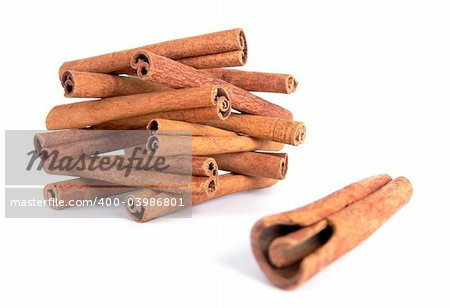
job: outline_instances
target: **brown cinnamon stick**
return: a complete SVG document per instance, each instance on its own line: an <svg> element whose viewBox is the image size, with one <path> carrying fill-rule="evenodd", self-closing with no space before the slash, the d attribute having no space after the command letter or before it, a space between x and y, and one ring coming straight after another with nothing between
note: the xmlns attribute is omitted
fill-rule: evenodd
<svg viewBox="0 0 450 308"><path fill-rule="evenodd" d="M201 71L213 77L223 80L247 91L264 92L285 93L289 94L295 92L298 85L297 80L292 75L286 74L267 73L261 72L254 72L219 68L217 69L206 69Z"/></svg>
<svg viewBox="0 0 450 308"><path fill-rule="evenodd" d="M200 136L223 137L234 137L238 135L233 132L229 131L206 125L199 124L186 122L182 121L178 121L163 119L153 119L147 124L147 129L158 135L181 135L186 134L194 136Z"/></svg>
<svg viewBox="0 0 450 308"><path fill-rule="evenodd" d="M264 188L274 185L278 180L263 178L258 178L241 175L231 174L219 175L219 182L216 193L212 196L208 196L205 194L179 195L171 194L159 194L152 190L144 190L130 194L126 197L125 206L127 211L133 219L139 222L145 222L177 211L192 205L197 205L206 201L227 195L239 192ZM183 198L184 206L136 206L137 203L143 200L147 200L156 197L174 199Z"/></svg>
<svg viewBox="0 0 450 308"><path fill-rule="evenodd" d="M366 179L350 185L328 196L309 205L290 211L265 217L257 222L253 228L251 235L253 252L261 268L271 282L280 288L291 289L304 282L326 266L356 246L368 237L402 206L408 202L412 193L412 186L406 178L402 177L392 180L387 174Z"/></svg>
<svg viewBox="0 0 450 308"><path fill-rule="evenodd" d="M209 196L213 195L216 189L217 181L216 177L198 177L194 176L161 172L157 171L134 168L127 174L125 170L114 164L110 157L104 158L89 158L85 159L85 165L90 167L80 168L66 168L54 167L46 160L44 164L44 169L47 173L51 174L73 176L90 179L107 181L113 183L136 188L148 188L165 191L180 193L205 193Z"/></svg>
<svg viewBox="0 0 450 308"><path fill-rule="evenodd" d="M177 61L186 65L199 69L226 67L242 66L246 64L247 60L247 52L243 50L238 50L216 54L185 58L181 59L177 59Z"/></svg>
<svg viewBox="0 0 450 308"><path fill-rule="evenodd" d="M144 131L88 131L82 130L87 134L81 134L74 131L70 136L74 137L74 141L65 143L54 144L46 142L44 147L39 142L35 143L36 150L42 157L51 160L59 160L68 157L74 159L84 156L89 156L96 153L98 154L127 148L145 143L150 135L150 132ZM77 136L89 136L92 138L86 139L76 139Z"/></svg>
<svg viewBox="0 0 450 308"><path fill-rule="evenodd" d="M126 159L132 159L132 165L136 168L145 169L149 161L151 165L152 162L165 166L163 172L179 174L186 174L195 176L210 177L216 177L218 174L218 166L216 160L210 157L200 156L151 156L145 148L141 146L138 150L132 149L130 151L126 150L125 155Z"/></svg>
<svg viewBox="0 0 450 308"><path fill-rule="evenodd" d="M67 71L63 73L62 83L66 97L77 98L104 98L116 96L124 96L143 93L164 91L171 90L171 88L157 83L146 82L135 77L123 77L106 74L86 72L71 71Z"/></svg>
<svg viewBox="0 0 450 308"><path fill-rule="evenodd" d="M245 36L241 28L223 31L169 41L111 53L73 61L66 62L61 66L59 75L62 80L63 73L68 70L101 73L109 73L127 70L131 57L139 50L143 50L151 52L173 59L178 59L217 54L233 51L247 51L247 46ZM210 67L219 67L214 65Z"/></svg>
<svg viewBox="0 0 450 308"><path fill-rule="evenodd" d="M282 144L270 141L245 136L231 137L213 137L195 136L191 137L185 136L180 136L154 135L149 138L146 145L147 150L155 153L159 156L188 155L207 155L251 151L261 150L266 151L279 151L283 146Z"/></svg>
<svg viewBox="0 0 450 308"><path fill-rule="evenodd" d="M292 119L292 113L288 110L267 101L253 94L227 83L223 80L211 77L206 73L180 63L158 55L140 50L131 60L131 66L137 70L138 77L142 79L167 85L176 88L181 88L197 86L205 84L214 84L221 85L227 88L233 100L233 108L246 113L264 116L288 119Z"/></svg>
<svg viewBox="0 0 450 308"><path fill-rule="evenodd" d="M103 131L99 130L95 131L85 130L69 130L55 131L35 134L33 142L35 149L38 154L42 152L43 149L58 146L56 145L66 144L74 142L78 142L83 141L88 139L104 137L117 132L111 131Z"/></svg>
<svg viewBox="0 0 450 308"><path fill-rule="evenodd" d="M146 129L150 121L157 118L160 119L166 119L196 123L200 123L206 120L226 120L231 113L231 106L229 105L223 110L218 110L218 108L214 107L195 108L156 113L125 118L109 121L92 126L91 128L97 130L142 130Z"/></svg>
<svg viewBox="0 0 450 308"><path fill-rule="evenodd" d="M295 121L270 117L266 117L251 115L232 113L226 121L208 120L199 120L200 123L240 133L246 134L250 136L274 141L292 145L298 145L304 142L306 134L306 128L304 123Z"/></svg>
<svg viewBox="0 0 450 308"><path fill-rule="evenodd" d="M229 96L225 89L222 87L208 85L198 87L160 92L148 93L116 97L106 98L101 100L80 102L55 106L49 113L46 120L47 129L81 128L125 117L135 116L149 113L166 111L189 108L209 107L216 106L218 111L222 112L228 108L231 103Z"/></svg>
<svg viewBox="0 0 450 308"><path fill-rule="evenodd" d="M216 160L220 170L230 171L231 172L256 177L260 177L278 179L284 179L288 168L288 157L287 153L278 153L279 155L273 155L270 153L243 152L239 153L216 154L211 156Z"/></svg>
<svg viewBox="0 0 450 308"><path fill-rule="evenodd" d="M58 210L67 208L76 204L69 204L79 200L91 200L95 198L103 198L137 190L135 188L114 184L104 181L80 178L48 184L44 187L44 196L46 200L56 200L59 202L48 202L50 208Z"/></svg>

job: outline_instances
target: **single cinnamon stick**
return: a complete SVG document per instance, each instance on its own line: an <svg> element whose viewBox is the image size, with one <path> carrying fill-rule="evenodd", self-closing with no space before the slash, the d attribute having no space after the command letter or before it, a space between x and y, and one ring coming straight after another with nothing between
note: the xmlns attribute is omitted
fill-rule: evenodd
<svg viewBox="0 0 450 308"><path fill-rule="evenodd" d="M267 73L261 72L254 72L219 68L217 69L206 69L201 71L213 77L223 80L247 91L264 92L285 93L289 94L295 92L298 85L297 80L292 75L286 74Z"/></svg>
<svg viewBox="0 0 450 308"><path fill-rule="evenodd" d="M326 266L356 246L368 237L402 206L408 202L412 193L412 186L406 178L402 177L392 180L387 174L366 179L350 185L322 199L300 208L290 211L265 217L257 222L253 228L251 235L253 252L261 268L271 282L280 288L291 289L304 282Z"/></svg>
<svg viewBox="0 0 450 308"><path fill-rule="evenodd" d="M218 176L218 166L216 160L210 157L200 156L154 156L145 149L145 146L141 146L137 149L125 149L125 158L128 160L132 160L133 167L138 168L145 169L148 163L152 164L153 161L156 164L164 166L163 172L179 174L186 174L195 176L212 177Z"/></svg>
<svg viewBox="0 0 450 308"><path fill-rule="evenodd" d="M89 72L104 73L118 72L126 70L129 66L129 62L132 56L139 50L143 50L151 52L173 59L178 59L217 54L233 51L247 51L247 46L245 36L241 28L223 31L169 41L111 53L63 63L58 74L61 80L64 72L68 70ZM210 67L219 67L214 65Z"/></svg>
<svg viewBox="0 0 450 308"><path fill-rule="evenodd" d="M216 54L213 54L201 56L178 59L176 60L179 62L197 69L217 68L222 67L227 67L242 66L246 64L247 60L247 52L243 50L238 50Z"/></svg>
<svg viewBox="0 0 450 308"><path fill-rule="evenodd" d="M212 84L221 85L227 88L233 100L233 108L246 113L264 116L288 119L292 119L292 113L288 110L267 101L255 95L233 85L229 84L222 80L210 76L206 73L167 58L148 52L140 51L131 59L131 66L137 70L138 77L142 79L167 85L174 88L179 88L192 87L207 84Z"/></svg>
<svg viewBox="0 0 450 308"><path fill-rule="evenodd" d="M185 136L180 136L154 135L149 138L146 145L147 150L155 153L159 156L188 155L207 155L251 151L259 150L268 151L277 151L282 149L283 145L275 142L245 136L231 137L213 137L195 136L191 137Z"/></svg>
<svg viewBox="0 0 450 308"><path fill-rule="evenodd" d="M163 119L153 119L147 124L147 129L158 135L181 135L188 134L194 136L200 136L223 137L234 137L238 135L233 132L229 131L206 125L199 124L186 122L182 121L178 121Z"/></svg>
<svg viewBox="0 0 450 308"><path fill-rule="evenodd" d="M55 131L35 134L33 142L35 149L39 155L44 148L54 147L58 145L71 143L77 141L81 141L89 139L96 138L104 137L117 132L111 131L103 131L99 130L95 131L74 129L76 130L69 130Z"/></svg>
<svg viewBox="0 0 450 308"><path fill-rule="evenodd" d="M60 168L60 166L54 167L47 161L44 162L44 170L50 174L74 176L91 179L107 181L113 183L136 188L150 188L165 191L180 193L206 193L209 197L215 193L217 181L216 177L199 177L187 175L167 173L157 171L132 168L128 174L119 166L114 164L110 157L102 158L96 158L89 158L85 159L85 168Z"/></svg>
<svg viewBox="0 0 450 308"><path fill-rule="evenodd" d="M205 194L179 195L171 194L159 194L152 190L144 190L132 193L127 196L125 202L125 206L127 211L133 219L139 222L145 222L177 211L192 205L197 205L206 201L227 195L239 192L264 188L274 185L278 181L274 179L250 177L248 176L232 174L219 175L219 184L216 193L212 196L208 196ZM176 199L183 198L184 206L136 206L136 204L140 203L144 200L148 200L152 198L161 198Z"/></svg>
<svg viewBox="0 0 450 308"><path fill-rule="evenodd" d="M46 120L47 129L81 128L125 117L135 116L150 113L189 108L206 107L216 106L217 110L221 111L229 107L231 103L228 94L224 88L210 85L200 87L141 94L107 98L101 100L80 102L55 106L49 113Z"/></svg>
<svg viewBox="0 0 450 308"><path fill-rule="evenodd" d="M220 170L224 170L240 174L256 177L260 177L278 179L280 180L285 178L286 173L288 169L288 157L287 153L278 153L282 155L273 155L269 153L245 152L233 153L210 155L216 160Z"/></svg>
<svg viewBox="0 0 450 308"><path fill-rule="evenodd" d="M104 98L116 96L124 96L143 93L164 91L171 90L171 88L160 84L147 82L135 77L123 77L106 74L86 72L71 71L67 71L63 73L62 83L66 97L75 98Z"/></svg>
<svg viewBox="0 0 450 308"><path fill-rule="evenodd" d="M82 178L75 178L77 179L68 180L60 182L48 184L44 187L44 196L47 201L53 199L59 202L50 202L48 203L50 208L58 210L67 208L76 204L69 204L79 200L91 200L97 198L103 198L137 190L135 188L113 184L108 182ZM63 203L59 203L60 200Z"/></svg>
<svg viewBox="0 0 450 308"><path fill-rule="evenodd" d="M292 145L298 145L303 143L306 135L306 128L304 123L295 121L270 117L266 117L251 115L232 113L226 121L208 120L199 120L200 123L240 133L246 134L250 136L274 141Z"/></svg>
<svg viewBox="0 0 450 308"><path fill-rule="evenodd" d="M222 104L222 111L216 107L195 108L156 113L124 118L105 122L93 126L90 128L97 130L142 130L147 129L148 123L152 120L157 118L160 119L167 119L180 121L184 121L192 123L200 123L206 120L226 120L231 113L231 106L229 103L228 106Z"/></svg>
<svg viewBox="0 0 450 308"><path fill-rule="evenodd" d="M145 143L151 132L143 131L87 131L91 134L85 134L92 137L88 139L81 139L76 141L59 144L51 145L46 144L43 148L39 143L35 144L37 152L41 155L42 158L52 160L60 160L66 157L74 159L84 156L89 156L93 154L105 153L108 152L127 148ZM83 135L74 132L73 137Z"/></svg>

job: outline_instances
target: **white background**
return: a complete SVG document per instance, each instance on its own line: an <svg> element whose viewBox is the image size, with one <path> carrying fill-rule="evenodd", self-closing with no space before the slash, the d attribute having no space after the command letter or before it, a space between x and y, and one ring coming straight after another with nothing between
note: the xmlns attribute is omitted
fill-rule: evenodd
<svg viewBox="0 0 450 308"><path fill-rule="evenodd" d="M67 102L58 81L58 67L64 61L176 38L238 27L244 28L249 44L248 70L293 73L300 81L300 89L293 95L261 95L294 111L296 120L305 121L308 131L306 143L296 148L286 147L290 157L290 169L286 180L269 189L223 198L195 208L193 219L165 219L143 224L132 222L120 210L114 219L1 219L1 303L3 307L43 306L48 307L76 307L91 306L122 307L135 305L221 307L322 307L341 306L351 307L412 304L448 307L449 252L447 223L450 215L448 122L450 98L450 10L448 1L231 1L122 1L118 2L76 1L1 1L1 67L0 76L2 129L44 129L45 115L53 105ZM413 199L368 240L294 291L281 291L268 283L255 262L250 250L249 231L257 218L306 204L356 180L379 173L408 176L415 188Z"/></svg>

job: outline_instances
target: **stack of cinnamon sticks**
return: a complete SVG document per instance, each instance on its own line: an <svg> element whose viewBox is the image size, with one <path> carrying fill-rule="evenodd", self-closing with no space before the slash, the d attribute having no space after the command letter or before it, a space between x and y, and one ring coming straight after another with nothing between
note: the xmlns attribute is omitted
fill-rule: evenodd
<svg viewBox="0 0 450 308"><path fill-rule="evenodd" d="M100 198L130 191L125 203L128 211L136 221L147 221L176 210L179 207L137 207L137 200L178 196L189 192L189 202L195 205L213 198L241 191L271 186L286 175L288 164L287 153L276 153L286 144L296 146L304 142L306 128L302 122L293 121L291 112L252 93L257 92L294 93L298 84L293 75L244 71L224 68L244 65L247 60L247 41L241 28L169 41L63 63L59 75L66 97L96 99L55 106L49 113L46 120L47 129L60 131L35 135L35 149L44 159L59 155L59 159L46 159L43 165L46 172L78 177L77 179L46 185L45 197L66 200ZM60 168L62 154L84 159L84 164L93 168ZM148 159L165 161L162 169L142 170L141 162ZM126 175L120 170L103 168L118 161L126 164L133 171ZM125 148L125 155L107 155L103 154ZM219 170L230 172L219 176Z"/></svg>

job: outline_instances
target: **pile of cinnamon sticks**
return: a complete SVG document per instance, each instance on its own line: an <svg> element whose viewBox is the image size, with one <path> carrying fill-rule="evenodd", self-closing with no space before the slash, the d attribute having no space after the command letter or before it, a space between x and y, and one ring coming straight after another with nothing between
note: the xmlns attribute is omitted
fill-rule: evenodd
<svg viewBox="0 0 450 308"><path fill-rule="evenodd" d="M37 153L46 159L43 165L46 172L78 177L77 179L46 185L44 193L47 199L71 200L100 198L130 191L125 203L128 213L137 221L147 221L174 211L179 207L138 207L138 200L153 198L168 198L189 192L189 202L195 205L213 198L241 191L271 186L286 175L288 164L287 153L277 153L285 144L297 146L305 141L305 125L301 122L293 121L291 112L252 93L257 92L294 93L298 84L293 75L242 71L223 67L243 66L247 60L247 41L241 28L169 41L63 63L59 75L66 97L96 99L55 106L49 113L46 120L47 129L60 131L35 135L35 146ZM82 158L85 165L93 168L61 168L60 163L63 156ZM164 169L142 170L141 162L150 159L163 161ZM103 167L119 160L133 170L126 175L120 169ZM124 155L108 155L103 153L125 149ZM219 170L230 172L219 176ZM54 208L67 208L67 201L64 206Z"/></svg>

